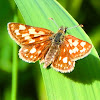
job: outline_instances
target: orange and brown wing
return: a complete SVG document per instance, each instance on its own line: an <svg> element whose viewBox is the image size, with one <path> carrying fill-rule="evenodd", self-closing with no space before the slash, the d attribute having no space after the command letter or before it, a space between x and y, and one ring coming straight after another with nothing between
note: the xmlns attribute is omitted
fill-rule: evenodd
<svg viewBox="0 0 100 100"><path fill-rule="evenodd" d="M75 64L75 61L84 57L88 55L91 50L92 46L91 44L85 41L79 39L73 36L69 35L67 35L66 37L65 35L65 39L64 41L61 45L60 49L57 56L55 58L51 66L58 71L62 72L63 73L71 72L74 68Z"/></svg>
<svg viewBox="0 0 100 100"><path fill-rule="evenodd" d="M22 47L19 51L19 57L23 60L27 62L36 62L36 61L41 59L41 61L43 61L45 57L45 56L47 53L47 52L51 45L51 41L47 41L33 45L27 46Z"/></svg>
<svg viewBox="0 0 100 100"><path fill-rule="evenodd" d="M48 40L51 35L52 37L53 32L47 29L36 27L26 25L17 23L8 23L8 30L9 34L11 37L11 38L15 40L17 44L21 45L34 44Z"/></svg>
<svg viewBox="0 0 100 100"><path fill-rule="evenodd" d="M67 50L65 42L61 44L63 45L60 46L60 51L59 49L57 56L55 57L53 62L51 66L56 70L62 72L60 73L65 73L70 72L74 69L75 63L75 61L72 61L68 53L68 50Z"/></svg>
<svg viewBox="0 0 100 100"><path fill-rule="evenodd" d="M21 49L19 51L19 57L23 60L29 62L34 62L40 59L42 60L40 61L43 61L46 54L48 50L51 45L51 39L50 41L49 37L52 36L53 32L49 30L42 28L30 26L22 24L16 23L8 23L8 31L12 39L14 39L18 45L19 44L21 47Z"/></svg>
<svg viewBox="0 0 100 100"><path fill-rule="evenodd" d="M70 56L73 61L76 61L77 60L85 57L90 53L92 46L91 44L85 41L79 39L71 35L66 35L65 37L65 41L66 47Z"/></svg>

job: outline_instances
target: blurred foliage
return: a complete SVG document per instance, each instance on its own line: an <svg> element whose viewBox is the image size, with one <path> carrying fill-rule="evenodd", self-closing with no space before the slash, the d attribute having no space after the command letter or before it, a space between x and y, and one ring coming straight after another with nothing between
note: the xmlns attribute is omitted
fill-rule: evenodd
<svg viewBox="0 0 100 100"><path fill-rule="evenodd" d="M11 86L11 80L12 62L12 51L13 45L12 41L9 36L7 30L7 24L8 22L12 22L14 19L14 15L17 14L18 16L18 22L23 23L24 23L23 19L15 4L13 0L0 0L0 100L10 100ZM56 0L73 16L79 23L84 25L84 29L86 32L90 37L99 55L100 55L100 0L61 0ZM44 87L43 82L41 75L40 69L36 67L36 64L38 64L38 63L32 64L33 67L29 67L31 66L31 64L26 63L19 59L18 63L20 63L18 67L18 92L17 96L18 100L46 100L46 95ZM43 84L40 84L41 83ZM24 88L25 87L27 88Z"/></svg>

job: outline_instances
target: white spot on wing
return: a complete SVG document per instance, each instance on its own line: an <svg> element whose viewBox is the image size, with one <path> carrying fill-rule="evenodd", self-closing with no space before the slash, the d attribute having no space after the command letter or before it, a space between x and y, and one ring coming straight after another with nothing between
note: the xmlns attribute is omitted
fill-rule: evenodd
<svg viewBox="0 0 100 100"><path fill-rule="evenodd" d="M85 44L86 46L86 42L81 42L80 44L83 48Z"/></svg>
<svg viewBox="0 0 100 100"><path fill-rule="evenodd" d="M72 39L68 39L68 42L71 43L72 43Z"/></svg>
<svg viewBox="0 0 100 100"><path fill-rule="evenodd" d="M73 50L70 49L69 52L71 55L73 52Z"/></svg>
<svg viewBox="0 0 100 100"><path fill-rule="evenodd" d="M34 30L36 29L31 28L33 29L29 29L29 34L34 34L34 37L38 37L38 36L46 34L44 32L40 31L38 33Z"/></svg>
<svg viewBox="0 0 100 100"><path fill-rule="evenodd" d="M76 47L73 49L73 53L79 52L77 51L80 50Z"/></svg>
<svg viewBox="0 0 100 100"><path fill-rule="evenodd" d="M24 52L27 52L28 50L29 49L25 49Z"/></svg>
<svg viewBox="0 0 100 100"><path fill-rule="evenodd" d="M25 25L19 25L19 30L25 30L26 29Z"/></svg>
<svg viewBox="0 0 100 100"><path fill-rule="evenodd" d="M36 30L32 28L33 29L29 29L29 34L36 34L38 33L34 31Z"/></svg>
<svg viewBox="0 0 100 100"><path fill-rule="evenodd" d="M30 58L33 58L33 55L31 55Z"/></svg>
<svg viewBox="0 0 100 100"><path fill-rule="evenodd" d="M71 47L72 45L72 39L68 39L68 41L70 45Z"/></svg>
<svg viewBox="0 0 100 100"><path fill-rule="evenodd" d="M75 40L72 44L75 46L77 46L79 42L77 41L79 40Z"/></svg>
<svg viewBox="0 0 100 100"><path fill-rule="evenodd" d="M28 55L25 56L28 57Z"/></svg>
<svg viewBox="0 0 100 100"><path fill-rule="evenodd" d="M35 41L35 39L33 39L28 42L30 43L34 43Z"/></svg>
<svg viewBox="0 0 100 100"><path fill-rule="evenodd" d="M39 30L38 34L42 35L46 34L44 32L40 31Z"/></svg>
<svg viewBox="0 0 100 100"><path fill-rule="evenodd" d="M64 58L63 59L63 63L67 63L67 57L66 57Z"/></svg>
<svg viewBox="0 0 100 100"><path fill-rule="evenodd" d="M25 54L25 57L27 57L29 56Z"/></svg>
<svg viewBox="0 0 100 100"><path fill-rule="evenodd" d="M34 34L34 37L37 37L41 35L37 33L38 34Z"/></svg>
<svg viewBox="0 0 100 100"><path fill-rule="evenodd" d="M33 57L36 58L36 57L37 56Z"/></svg>
<svg viewBox="0 0 100 100"><path fill-rule="evenodd" d="M60 66L60 64L57 65Z"/></svg>
<svg viewBox="0 0 100 100"><path fill-rule="evenodd" d="M43 37L41 37L40 40L43 40Z"/></svg>
<svg viewBox="0 0 100 100"><path fill-rule="evenodd" d="M20 35L19 30L15 30L16 35Z"/></svg>
<svg viewBox="0 0 100 100"><path fill-rule="evenodd" d="M69 45L70 44L66 44L67 48Z"/></svg>
<svg viewBox="0 0 100 100"><path fill-rule="evenodd" d="M32 38L30 36L26 36L25 39L26 40Z"/></svg>
<svg viewBox="0 0 100 100"><path fill-rule="evenodd" d="M38 54L42 53L41 52L41 51L42 50L38 51Z"/></svg>
<svg viewBox="0 0 100 100"><path fill-rule="evenodd" d="M86 49L84 48L81 50L80 49L81 54L83 51L84 53Z"/></svg>
<svg viewBox="0 0 100 100"><path fill-rule="evenodd" d="M11 27L14 27L14 24L11 23L9 25L11 24Z"/></svg>
<svg viewBox="0 0 100 100"><path fill-rule="evenodd" d="M41 43L41 45L44 45L44 43Z"/></svg>
<svg viewBox="0 0 100 100"><path fill-rule="evenodd" d="M66 67L63 68L66 69Z"/></svg>
<svg viewBox="0 0 100 100"><path fill-rule="evenodd" d="M71 65L71 62L69 60L68 64Z"/></svg>
<svg viewBox="0 0 100 100"><path fill-rule="evenodd" d="M79 49L76 47L75 48L71 50L70 48L69 52L70 54L78 52Z"/></svg>
<svg viewBox="0 0 100 100"><path fill-rule="evenodd" d="M27 32L26 34L22 34L22 37L25 37L29 35Z"/></svg>
<svg viewBox="0 0 100 100"><path fill-rule="evenodd" d="M60 61L62 57L60 55L59 60Z"/></svg>
<svg viewBox="0 0 100 100"><path fill-rule="evenodd" d="M37 50L33 47L30 51L30 53L35 53L36 51Z"/></svg>
<svg viewBox="0 0 100 100"><path fill-rule="evenodd" d="M65 48L64 51L65 53Z"/></svg>

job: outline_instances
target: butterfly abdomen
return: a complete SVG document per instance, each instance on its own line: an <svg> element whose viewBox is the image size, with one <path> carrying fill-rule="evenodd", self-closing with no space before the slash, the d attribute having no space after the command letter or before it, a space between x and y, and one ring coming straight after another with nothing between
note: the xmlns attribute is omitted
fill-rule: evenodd
<svg viewBox="0 0 100 100"><path fill-rule="evenodd" d="M54 58L57 53L57 52L59 49L59 45L53 43L50 48L45 57L44 66L45 68L51 64Z"/></svg>

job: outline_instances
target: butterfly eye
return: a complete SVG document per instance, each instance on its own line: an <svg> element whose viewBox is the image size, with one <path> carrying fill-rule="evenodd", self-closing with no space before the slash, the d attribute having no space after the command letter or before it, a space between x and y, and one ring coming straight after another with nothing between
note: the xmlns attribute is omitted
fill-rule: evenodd
<svg viewBox="0 0 100 100"><path fill-rule="evenodd" d="M64 32L65 33L66 33L67 27L65 27Z"/></svg>
<svg viewBox="0 0 100 100"><path fill-rule="evenodd" d="M59 30L62 30L62 28L59 28Z"/></svg>
<svg viewBox="0 0 100 100"><path fill-rule="evenodd" d="M63 30L63 29L62 25L59 29L59 30Z"/></svg>

